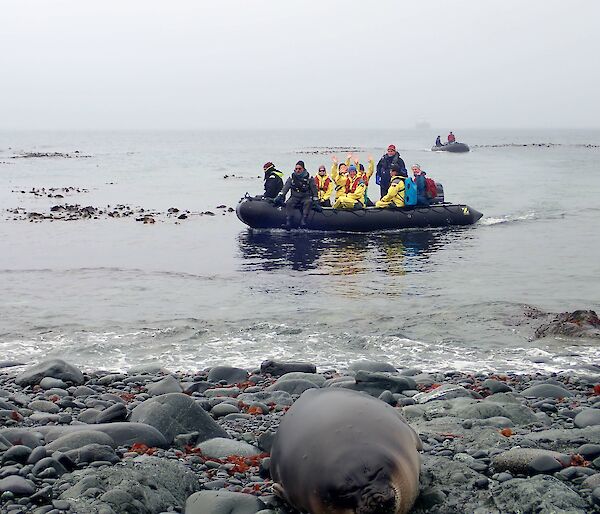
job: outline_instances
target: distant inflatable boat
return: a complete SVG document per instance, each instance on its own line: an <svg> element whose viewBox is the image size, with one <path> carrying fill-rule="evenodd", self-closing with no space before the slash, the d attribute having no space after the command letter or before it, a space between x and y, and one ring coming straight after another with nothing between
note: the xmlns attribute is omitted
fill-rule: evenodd
<svg viewBox="0 0 600 514"><path fill-rule="evenodd" d="M325 208L320 212L313 210L309 213L305 229L324 231L370 232L414 228L442 227L446 226L469 225L473 224L483 217L481 213L464 204L439 203L428 207L400 208L386 208L382 209L373 207L352 210ZM285 207L274 205L272 201L257 197L247 196L241 199L236 209L236 214L241 221L252 228L263 229L284 229L286 224ZM292 222L293 227L299 227L301 219L301 212L296 209Z"/></svg>
<svg viewBox="0 0 600 514"><path fill-rule="evenodd" d="M469 152L471 150L467 144L458 142L453 143L448 143L441 146L434 146L430 149L433 151L443 151L455 153Z"/></svg>

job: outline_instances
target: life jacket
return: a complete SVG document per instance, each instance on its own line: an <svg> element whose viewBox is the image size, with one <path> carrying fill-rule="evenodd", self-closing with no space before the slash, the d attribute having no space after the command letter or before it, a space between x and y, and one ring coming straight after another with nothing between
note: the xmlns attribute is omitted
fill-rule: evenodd
<svg viewBox="0 0 600 514"><path fill-rule="evenodd" d="M346 182L345 189L346 194L350 193L354 193L358 185L362 183L364 184L364 181L362 177L357 174L354 179L354 180L349 177L348 178Z"/></svg>
<svg viewBox="0 0 600 514"><path fill-rule="evenodd" d="M328 189L331 182L331 178L327 176L323 177L320 175L316 175L314 178L316 186L318 191L323 191L324 193Z"/></svg>
<svg viewBox="0 0 600 514"><path fill-rule="evenodd" d="M293 192L304 194L310 192L310 181L311 179L309 174L306 171L300 174L293 173L291 177L292 179L291 188Z"/></svg>
<svg viewBox="0 0 600 514"><path fill-rule="evenodd" d="M448 142L455 142L455 136L453 134L449 134L447 140L448 138Z"/></svg>
<svg viewBox="0 0 600 514"><path fill-rule="evenodd" d="M426 177L425 181L426 189L426 196L428 199L432 199L436 198L437 194L437 186L434 180L430 178Z"/></svg>
<svg viewBox="0 0 600 514"><path fill-rule="evenodd" d="M267 170L267 172L265 174L265 181L269 179L272 175L276 176L283 180L283 173L280 171L273 168L269 169L271 170Z"/></svg>
<svg viewBox="0 0 600 514"><path fill-rule="evenodd" d="M396 196L400 199L402 204L405 204L405 191L406 187L405 177L399 176L397 175L391 178L390 187L395 186L400 182L402 182L403 183L405 187L402 188L398 191ZM395 203L392 198L391 202Z"/></svg>

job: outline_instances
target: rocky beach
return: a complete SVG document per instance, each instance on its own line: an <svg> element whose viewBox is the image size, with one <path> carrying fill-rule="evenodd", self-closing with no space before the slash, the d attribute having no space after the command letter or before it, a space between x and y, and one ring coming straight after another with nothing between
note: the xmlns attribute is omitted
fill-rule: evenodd
<svg viewBox="0 0 600 514"><path fill-rule="evenodd" d="M280 419L300 394L311 388L341 387L370 394L398 410L419 435L423 443L419 497L411 513L600 513L600 367L592 366L577 373L538 374L495 374L398 368L386 362L356 361L347 370L319 369L311 363L264 361L258 370L224 365L193 373L171 371L158 364L133 367L126 372L83 371L60 359L49 359L31 367L9 361L1 363L0 388L0 506L1 513L145 513L184 512L190 514L281 514L293 511L272 492L269 451Z"/></svg>

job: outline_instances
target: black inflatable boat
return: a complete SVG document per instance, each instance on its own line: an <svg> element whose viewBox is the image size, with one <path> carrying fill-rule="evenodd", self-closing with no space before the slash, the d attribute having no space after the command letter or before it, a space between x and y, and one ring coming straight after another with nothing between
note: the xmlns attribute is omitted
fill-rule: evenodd
<svg viewBox="0 0 600 514"><path fill-rule="evenodd" d="M438 203L428 207L390 208L383 209L372 207L350 210L323 208L322 212L311 210L304 228L312 230L327 231L367 232L414 228L441 227L456 225L469 225L475 223L482 217L481 213L463 204ZM241 221L252 228L267 229L276 229L285 228L286 219L285 212L285 207L277 206L269 199L247 196L241 199L236 209L236 214ZM299 227L301 219L301 214L300 210L295 210L292 222L292 227Z"/></svg>
<svg viewBox="0 0 600 514"><path fill-rule="evenodd" d="M458 142L453 143L448 143L441 146L434 146L430 149L433 151L442 151L456 153L468 152L471 150L467 144Z"/></svg>

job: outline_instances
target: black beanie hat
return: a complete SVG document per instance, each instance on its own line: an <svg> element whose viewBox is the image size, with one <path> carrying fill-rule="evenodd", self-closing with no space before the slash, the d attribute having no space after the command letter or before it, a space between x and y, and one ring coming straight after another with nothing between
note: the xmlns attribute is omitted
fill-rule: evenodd
<svg viewBox="0 0 600 514"><path fill-rule="evenodd" d="M305 168L305 166L304 161L300 160L296 163L296 166L300 165L304 170Z"/></svg>

